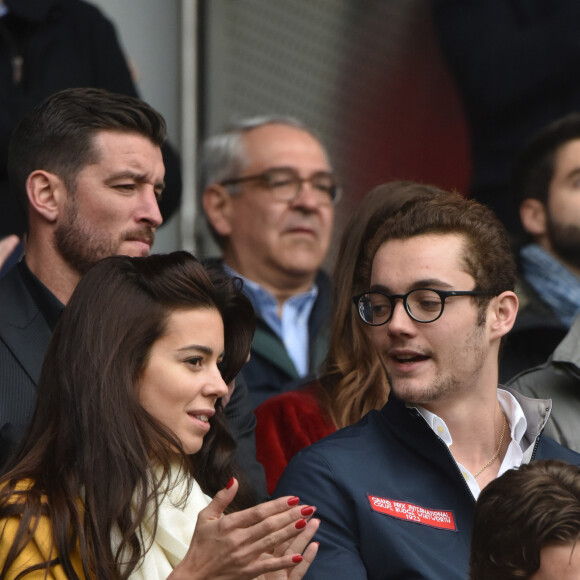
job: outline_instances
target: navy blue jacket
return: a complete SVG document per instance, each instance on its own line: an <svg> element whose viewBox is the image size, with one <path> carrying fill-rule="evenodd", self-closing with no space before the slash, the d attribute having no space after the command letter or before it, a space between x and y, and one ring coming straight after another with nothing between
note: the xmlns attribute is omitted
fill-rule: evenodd
<svg viewBox="0 0 580 580"><path fill-rule="evenodd" d="M298 495L302 503L316 506L321 525L315 539L320 542L319 551L305 578L318 580L399 579L463 580L467 578L472 523L475 501L447 446L432 430L416 410L408 409L392 395L382 411L372 411L355 425L338 431L303 450L292 460L278 483L274 496ZM532 459L557 458L580 465L579 455L542 436L530 426L523 445L533 446Z"/></svg>

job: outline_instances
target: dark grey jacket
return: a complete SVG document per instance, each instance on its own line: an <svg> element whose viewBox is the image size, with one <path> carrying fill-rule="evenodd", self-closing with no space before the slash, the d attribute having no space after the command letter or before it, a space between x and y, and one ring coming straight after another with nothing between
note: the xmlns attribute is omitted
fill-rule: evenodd
<svg viewBox="0 0 580 580"><path fill-rule="evenodd" d="M577 317L568 333L554 351L552 355L545 363L522 372L508 382L509 386L526 396L534 398L550 398L552 402L552 410L551 417L544 431L545 435L580 453L580 317Z"/></svg>

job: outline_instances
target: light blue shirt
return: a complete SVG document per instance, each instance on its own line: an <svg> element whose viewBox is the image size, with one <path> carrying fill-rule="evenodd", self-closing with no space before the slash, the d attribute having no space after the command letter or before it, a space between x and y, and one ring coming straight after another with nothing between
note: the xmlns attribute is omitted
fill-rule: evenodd
<svg viewBox="0 0 580 580"><path fill-rule="evenodd" d="M293 362L299 375L303 377L309 373L309 343L308 324L311 311L318 294L318 286L314 283L309 291L291 296L283 303L281 311L283 316L278 317L278 302L276 298L257 283L244 277L225 264L224 268L229 275L241 278L244 282L243 291L250 300L255 310L282 341L290 358Z"/></svg>

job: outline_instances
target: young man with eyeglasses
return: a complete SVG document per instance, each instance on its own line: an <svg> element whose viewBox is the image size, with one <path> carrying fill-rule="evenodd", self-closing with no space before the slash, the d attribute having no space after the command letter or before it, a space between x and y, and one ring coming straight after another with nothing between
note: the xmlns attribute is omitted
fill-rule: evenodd
<svg viewBox="0 0 580 580"><path fill-rule="evenodd" d="M245 291L252 301L258 317L258 325L252 346L251 359L242 372L255 406L272 396L295 387L298 382L314 373L326 353L325 324L330 312L330 285L328 276L320 269L329 248L334 216L334 205L339 201L340 191L326 152L317 138L297 120L284 117L262 117L241 121L224 132L207 140L204 146L202 172L204 180L202 203L207 220L222 250L221 266L230 274L243 278Z"/></svg>
<svg viewBox="0 0 580 580"><path fill-rule="evenodd" d="M362 324L366 324L387 371L392 393L382 411L372 411L356 425L343 429L302 451L287 467L274 495L291 491L304 501L318 506L320 548L316 563L305 577L326 580L341 578L393 579L397 578L465 579L468 575L471 528L475 502L481 490L501 473L537 458L560 458L580 465L580 456L541 435L550 411L550 400L529 400L498 386L498 354L501 341L513 324L519 306L514 292L515 266L504 228L488 208L454 194L442 194L436 198L410 201L384 222L364 251L364 282L369 291L353 299Z"/></svg>

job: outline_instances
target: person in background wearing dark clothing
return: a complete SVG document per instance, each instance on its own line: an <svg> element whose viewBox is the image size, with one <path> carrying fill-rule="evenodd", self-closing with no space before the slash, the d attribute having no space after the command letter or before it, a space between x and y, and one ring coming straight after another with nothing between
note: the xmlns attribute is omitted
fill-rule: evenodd
<svg viewBox="0 0 580 580"><path fill-rule="evenodd" d="M96 89L68 89L51 96L22 120L13 134L8 161L11 183L22 204L28 205L28 238L26 256L0 280L0 466L4 463L28 425L35 403L40 370L50 337L63 308L81 277L95 262L109 255L122 254L132 256L147 255L154 241L155 231L163 221L156 200L163 190L164 168L160 148L166 137L164 119L140 99Z"/></svg>
<svg viewBox="0 0 580 580"><path fill-rule="evenodd" d="M475 510L470 563L470 580L572 580L580 578L580 467L556 460L544 460L522 466L517 470L510 470L487 486L482 492L477 502Z"/></svg>
<svg viewBox="0 0 580 580"><path fill-rule="evenodd" d="M580 66L580 3L576 0L432 0L434 20L441 47L462 98L471 140L472 171L470 195L493 209L516 240L519 227L517 204L510 189L510 178L513 162L526 141L541 128L553 121L580 109L580 78L577 73Z"/></svg>
<svg viewBox="0 0 580 580"><path fill-rule="evenodd" d="M514 191L518 198L521 223L528 239L519 252L519 281L516 287L520 306L514 327L507 337L500 359L500 382L504 382L524 370L544 363L567 333L580 309L580 114L573 113L548 125L535 135L523 150L514 172Z"/></svg>
<svg viewBox="0 0 580 580"><path fill-rule="evenodd" d="M26 228L26 215L14 196L9 194L9 185L6 165L10 135L20 119L48 96L63 89L79 87L95 87L136 97L138 93L113 25L98 8L82 0L0 0L0 238L10 234L23 235ZM174 150L166 142L162 148L164 164L166 169L165 179L166 187L159 203L165 221L179 208L182 188L180 162Z"/></svg>
<svg viewBox="0 0 580 580"><path fill-rule="evenodd" d="M305 578L332 580L338 578L464 580L468 573L472 520L477 496L496 477L533 459L558 458L580 465L580 456L541 435L549 416L549 401L530 400L498 386L498 354L501 341L513 325L519 304L513 291L517 270L505 230L489 208L451 193L411 200L385 220L364 250L362 282L367 289L352 299L362 324L368 325L373 344L384 365L391 392L383 409L370 411L362 420L322 439L295 455L283 474L274 495L283 495L291 488L303 501L316 505L321 524L316 539L320 542L319 553Z"/></svg>
<svg viewBox="0 0 580 580"><path fill-rule="evenodd" d="M205 215L223 253L222 260L217 262L228 273L244 279L244 291L251 300L257 315L257 327L251 350L251 359L240 375L247 383L254 406L272 396L295 387L299 381L316 373L327 351L327 325L330 312L330 283L328 275L320 269L330 244L334 215L334 205L339 201L340 191L326 151L312 132L295 119L284 117L259 117L239 122L224 132L209 138L204 145L202 165L202 202Z"/></svg>

